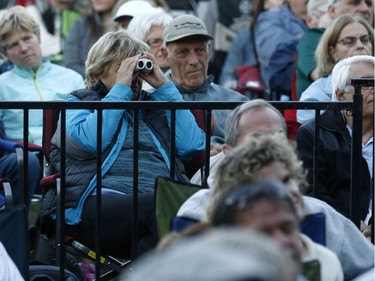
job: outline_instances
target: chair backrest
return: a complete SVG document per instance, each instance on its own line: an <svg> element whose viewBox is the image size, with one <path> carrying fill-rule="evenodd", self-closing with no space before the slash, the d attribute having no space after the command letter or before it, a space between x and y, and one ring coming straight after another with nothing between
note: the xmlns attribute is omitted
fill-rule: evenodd
<svg viewBox="0 0 375 281"><path fill-rule="evenodd" d="M26 207L23 203L16 206L12 204L4 204L5 208L0 211L0 239L9 255L24 278L26 278L28 269L28 256L29 242L27 237L28 229L27 212ZM3 179L0 183L0 188L4 188L5 198L12 198L10 183Z"/></svg>
<svg viewBox="0 0 375 281"><path fill-rule="evenodd" d="M298 101L297 92L297 85L296 87L297 80L296 71L297 57L298 55L296 53L293 59L293 68L291 90L291 100L294 101ZM286 120L290 120L297 121L296 112L298 111L294 109L284 110L284 117Z"/></svg>
<svg viewBox="0 0 375 281"><path fill-rule="evenodd" d="M42 139L43 145L42 144L43 149L43 153L45 162L45 168L46 166L46 162L48 165L50 161L49 154L50 156L51 140L56 130L59 117L59 110L55 109L45 109L43 113L43 141Z"/></svg>
<svg viewBox="0 0 375 281"><path fill-rule="evenodd" d="M204 165L205 159L205 152L196 152L192 158L191 160L184 164L186 175L187 175L189 179ZM197 124L202 130L206 131L206 117L205 112L204 110L196 109L192 109L191 111L194 117ZM211 136L212 134L215 126L213 116L211 119Z"/></svg>
<svg viewBox="0 0 375 281"><path fill-rule="evenodd" d="M181 205L191 196L203 187L187 183L178 182L169 178L159 177L155 179L155 189L156 197L155 208L157 229L159 235L159 239L163 238L166 234L170 232L172 228L171 229L172 220L177 213Z"/></svg>
<svg viewBox="0 0 375 281"><path fill-rule="evenodd" d="M316 214L311 214L306 216L301 220L300 224L301 232L303 233L315 242L320 244L324 246L326 245L326 222L324 213L314 213Z"/></svg>

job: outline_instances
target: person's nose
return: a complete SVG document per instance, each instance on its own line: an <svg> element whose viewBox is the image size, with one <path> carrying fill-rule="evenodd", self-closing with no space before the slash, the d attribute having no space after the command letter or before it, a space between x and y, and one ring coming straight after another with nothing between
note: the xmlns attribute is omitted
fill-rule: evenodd
<svg viewBox="0 0 375 281"><path fill-rule="evenodd" d="M356 41L356 48L359 49L364 49L365 47L365 45L360 39L359 37Z"/></svg>
<svg viewBox="0 0 375 281"><path fill-rule="evenodd" d="M293 248L294 241L292 241L292 237L283 232L284 231L279 230L275 230L274 232L273 230L272 236L275 241L277 241L277 243L283 247L285 247L291 249Z"/></svg>
<svg viewBox="0 0 375 281"><path fill-rule="evenodd" d="M26 43L22 40L20 40L18 44L19 44L19 48L20 52L23 52L27 50L28 48L28 44Z"/></svg>
<svg viewBox="0 0 375 281"><path fill-rule="evenodd" d="M198 56L196 54L192 53L191 55L190 53L189 59L189 63L193 65L194 65L198 64L199 60L198 61Z"/></svg>

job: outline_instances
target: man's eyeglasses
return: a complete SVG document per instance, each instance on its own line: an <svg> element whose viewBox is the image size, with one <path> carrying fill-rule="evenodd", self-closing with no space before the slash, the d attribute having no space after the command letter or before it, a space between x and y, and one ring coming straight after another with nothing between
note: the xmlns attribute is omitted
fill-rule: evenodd
<svg viewBox="0 0 375 281"><path fill-rule="evenodd" d="M374 93L374 86L362 86L361 89L361 93ZM354 87L351 85L346 85L349 87Z"/></svg>
<svg viewBox="0 0 375 281"><path fill-rule="evenodd" d="M156 39L151 39L145 42L151 47L149 48L154 48L161 47L159 46L163 43L163 39L159 38L154 38Z"/></svg>
<svg viewBox="0 0 375 281"><path fill-rule="evenodd" d="M337 40L337 44L341 44L345 46L350 47L354 46L356 44L357 40L360 40L363 45L365 45L372 42L372 38L369 34L358 37L353 37L347 36L349 37L344 37L344 38L338 41Z"/></svg>

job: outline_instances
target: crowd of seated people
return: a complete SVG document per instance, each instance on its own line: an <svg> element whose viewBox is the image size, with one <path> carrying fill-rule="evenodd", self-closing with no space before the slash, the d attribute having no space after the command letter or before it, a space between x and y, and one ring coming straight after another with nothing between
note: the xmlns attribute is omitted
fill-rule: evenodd
<svg viewBox="0 0 375 281"><path fill-rule="evenodd" d="M128 259L132 252L132 228L134 124L138 123L139 211L137 253L142 255L154 250L158 242L155 217L155 180L158 176L170 177L171 163L175 163L173 180L210 187L193 195L180 210L179 215L207 223L210 230L229 225L237 229L247 228L271 237L281 247L292 253L291 260L298 268L292 280L312 280L306 269L316 260L320 271L320 280L351 280L374 267L374 247L371 242L373 187L373 106L374 86L362 88L363 102L362 131L361 184L354 188L362 190L356 218L351 217L350 207L351 149L353 123L351 110L321 110L318 168L319 189L312 194L315 120L308 110L298 110L297 121L301 124L296 137L286 141L288 129L282 114L265 100L290 100L294 90L302 101L353 101L354 88L349 84L352 78L374 78L374 21L373 0L360 0L354 3L347 0L274 1L270 0L236 1L232 3L242 16L227 14L234 23L246 23L246 28L234 28L228 37L233 42L224 65L223 53L215 57L221 35L213 30L212 14L225 12L218 1L210 0L210 5L216 10L203 13L175 15L164 1L132 0L83 1L79 7L72 1L35 1L31 3L42 17L36 21L23 1L4 4L0 12L0 50L3 63L0 76L0 101L131 101L189 101L238 102L242 104L233 110L213 110L209 143L210 168L207 183L203 158L206 143L204 111L177 110L176 115L176 154L170 154L170 111L142 110L136 118L133 110L103 110L102 155L102 175L96 174L96 126L98 111L87 109L66 111L66 136L60 136L60 122L52 140L51 161L54 170L61 173L60 152L66 150L66 191L65 214L66 232L88 246L95 247L95 235L96 183L100 175L102 188L102 223L101 248L104 253ZM28 130L28 143L42 145L42 110L29 110L29 128L25 127L22 109L0 109L0 139L24 142L24 129ZM249 64L258 68L267 94L263 99L249 101L249 97L236 91L237 67ZM304 217L320 211L325 214L326 246L318 245L299 232L298 225ZM295 236L280 241L258 221L273 220L277 217L291 219ZM39 187L43 165L33 152L28 152L28 202ZM11 178L16 194L21 193L14 153L5 152L0 159L0 177ZM297 163L292 164L280 154L264 162L255 162L259 152L253 151L245 156L246 149L258 146L270 151L277 145ZM41 216L54 220L57 206L56 193L53 187L45 195ZM44 51L45 29L59 38L60 45L57 53L64 59L56 60ZM153 70L148 73L135 70L139 58L153 62ZM240 191L248 200L234 211L228 203ZM179 246L179 241L152 255L168 258L167 251ZM196 208L194 215L190 211L194 202L208 202ZM282 182L268 182L252 185L256 181L266 179ZM192 238L183 235L177 240L186 241ZM62 137L66 138L66 148L61 147ZM237 168L249 164L249 171ZM216 14L215 18L221 20L226 16ZM307 176L306 189L304 178L304 172ZM205 233L194 234L203 238Z"/></svg>

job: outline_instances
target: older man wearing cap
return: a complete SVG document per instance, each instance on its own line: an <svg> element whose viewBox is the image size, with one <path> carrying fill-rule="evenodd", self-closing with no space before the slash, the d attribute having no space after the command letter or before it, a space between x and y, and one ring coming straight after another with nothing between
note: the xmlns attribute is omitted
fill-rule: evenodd
<svg viewBox="0 0 375 281"><path fill-rule="evenodd" d="M311 20L307 21L309 28L301 37L297 46L297 52L298 54L296 68L296 83L297 97L300 98L302 94L308 87L311 83L319 78L316 70L317 64L314 55L317 46L323 33L333 19L345 14L354 14L364 17L373 27L374 15L373 0L360 0L356 1L346 0L309 0L308 5L308 15Z"/></svg>
<svg viewBox="0 0 375 281"><path fill-rule="evenodd" d="M191 15L180 15L173 19L164 32L164 42L165 46L162 50L163 55L170 64L170 71L169 78L173 81L183 97L185 101L247 101L248 98L234 91L213 83L213 77L207 75L210 52L210 42L213 38L207 31L205 24L198 17ZM211 142L220 145L224 143L224 128L226 119L230 111L226 110L213 110L214 129Z"/></svg>

